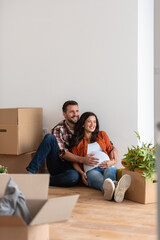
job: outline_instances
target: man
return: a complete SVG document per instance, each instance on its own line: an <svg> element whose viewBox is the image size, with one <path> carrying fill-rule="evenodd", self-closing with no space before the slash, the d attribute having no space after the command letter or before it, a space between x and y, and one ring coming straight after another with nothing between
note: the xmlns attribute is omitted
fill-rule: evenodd
<svg viewBox="0 0 160 240"><path fill-rule="evenodd" d="M98 163L98 159L93 156L93 154L90 154L84 157L82 157L72 154L69 150L69 141L74 131L74 127L79 118L79 112L78 103L72 100L64 103L62 108L63 114L65 120L57 124L52 130L52 134L47 134L44 138L37 151L34 157L26 169L31 173L37 173L40 167L46 159L47 165L48 170L50 174L50 185L53 186L69 187L73 186L77 184L79 180L79 173L75 170L74 170L72 166L72 162L81 163L88 165L93 166ZM114 148L111 153L114 157L117 162L118 156L117 149Z"/></svg>

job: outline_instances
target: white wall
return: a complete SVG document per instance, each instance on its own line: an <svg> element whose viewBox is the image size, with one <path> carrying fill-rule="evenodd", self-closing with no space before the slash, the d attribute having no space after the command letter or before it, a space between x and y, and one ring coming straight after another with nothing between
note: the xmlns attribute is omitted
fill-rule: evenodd
<svg viewBox="0 0 160 240"><path fill-rule="evenodd" d="M135 0L62 0L30 0L26 1L18 0L0 0L0 31L1 35L0 44L0 107L43 107L44 111L44 128L50 129L62 118L61 109L63 102L69 99L74 99L79 102L80 112L88 111L94 111L99 118L101 129L105 130L119 151L119 163L128 146L137 144L137 140L133 131L138 130L138 15L138 2Z"/></svg>
<svg viewBox="0 0 160 240"><path fill-rule="evenodd" d="M159 26L160 18L160 1L158 0L156 0L154 1L155 5L154 7L155 11L155 16L154 20L155 22L154 27L155 25L154 44L154 50L155 56L154 54L155 78L155 89L154 94L155 92L155 99L154 97L155 103L154 111L155 121L155 138L159 145L157 148L157 166L158 178L158 182L160 182L160 163L159 165L160 159L160 132L157 128L156 126L160 121L160 43L160 30ZM160 204L158 204L158 219L157 221L159 224L160 220ZM160 202L160 184L158 184L158 202ZM158 240L160 237L160 229L158 226Z"/></svg>
<svg viewBox="0 0 160 240"><path fill-rule="evenodd" d="M154 77L155 81L155 86L154 91L155 95L154 99L155 103L154 113L155 121L155 138L160 144L160 131L158 131L157 126L156 128L158 122L159 124L160 120L160 30L159 26L160 18L160 2L159 0L155 0L155 8L154 6L155 12L155 17L154 19L155 23L154 27L155 25L154 43L155 47L154 48L154 59L155 73Z"/></svg>
<svg viewBox="0 0 160 240"><path fill-rule="evenodd" d="M153 1L147 0L139 0L138 3L138 130L144 142L150 142L154 143L154 20L154 8Z"/></svg>

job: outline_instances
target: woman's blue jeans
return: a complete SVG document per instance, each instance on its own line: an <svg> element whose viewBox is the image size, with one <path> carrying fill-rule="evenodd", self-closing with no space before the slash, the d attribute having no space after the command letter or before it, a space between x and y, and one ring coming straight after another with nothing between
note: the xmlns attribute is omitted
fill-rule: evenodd
<svg viewBox="0 0 160 240"><path fill-rule="evenodd" d="M79 179L79 173L75 170L73 168L71 163L67 161L61 159L58 154L58 145L57 140L55 136L51 134L47 134L44 138L37 151L34 156L34 157L26 169L30 172L33 173L37 173L39 169L42 165L46 158L47 167L50 174L50 185L53 186L69 187L73 186L77 184Z"/></svg>
<svg viewBox="0 0 160 240"><path fill-rule="evenodd" d="M88 186L94 188L98 189L102 191L104 193L103 187L103 183L105 179L109 178L114 181L115 179L116 181L117 169L114 167L108 167L104 169L99 167L97 167L95 168L91 170L90 170L86 173L87 175Z"/></svg>

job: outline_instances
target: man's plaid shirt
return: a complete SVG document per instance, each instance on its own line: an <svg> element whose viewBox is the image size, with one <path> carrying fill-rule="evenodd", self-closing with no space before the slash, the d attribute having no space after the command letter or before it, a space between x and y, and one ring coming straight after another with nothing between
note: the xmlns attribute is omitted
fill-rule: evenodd
<svg viewBox="0 0 160 240"><path fill-rule="evenodd" d="M56 138L58 143L59 151L59 155L62 159L64 154L64 153L68 151L69 151L69 140L72 136L73 132L68 125L64 119L63 121L57 124L52 130L52 134L55 135Z"/></svg>

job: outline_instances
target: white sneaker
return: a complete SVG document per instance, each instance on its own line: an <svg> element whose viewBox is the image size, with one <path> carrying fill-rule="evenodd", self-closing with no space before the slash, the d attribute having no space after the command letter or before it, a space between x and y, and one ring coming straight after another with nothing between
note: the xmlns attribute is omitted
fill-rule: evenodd
<svg viewBox="0 0 160 240"><path fill-rule="evenodd" d="M115 190L114 199L115 201L119 203L123 201L125 193L130 186L131 184L131 176L127 174L126 174L124 175L123 175L119 181Z"/></svg>
<svg viewBox="0 0 160 240"><path fill-rule="evenodd" d="M112 200L113 194L115 190L115 185L111 179L109 178L105 179L105 180L103 184L104 194L104 198L107 200Z"/></svg>
<svg viewBox="0 0 160 240"><path fill-rule="evenodd" d="M32 172L28 171L27 170L26 174L34 174Z"/></svg>

